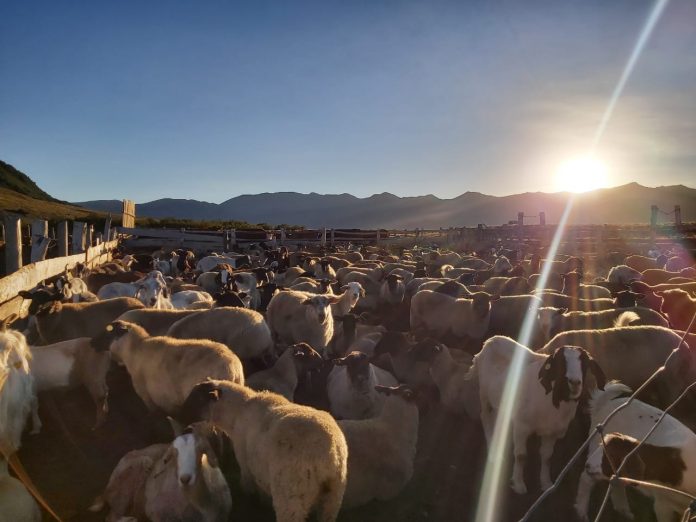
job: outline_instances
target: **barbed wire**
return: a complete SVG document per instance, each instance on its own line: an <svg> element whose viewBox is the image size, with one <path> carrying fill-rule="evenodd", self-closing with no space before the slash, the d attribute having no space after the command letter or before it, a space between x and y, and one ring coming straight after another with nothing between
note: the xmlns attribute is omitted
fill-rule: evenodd
<svg viewBox="0 0 696 522"><path fill-rule="evenodd" d="M693 327L696 320L696 314L695 312L686 330L684 331L676 348L673 349L665 360L662 366L658 368L645 380L641 386L636 389L626 401L618 406L611 412L607 415L601 423L597 424L592 432L585 440L562 469L556 479L550 487L544 491L530 507L519 522L527 522L533 514L548 496L556 490L571 468L591 443L597 434L603 439L605 426L613 417L632 403L639 394L643 391L664 371L667 364L683 345L688 346L685 342L686 337ZM696 382L688 386L675 402L670 405L669 408L674 406ZM651 433L662 422L665 412L658 420L649 433ZM629 455L638 449L644 443L643 439ZM620 471L625 462L625 457L618 469ZM608 498L608 492L603 503L605 505ZM601 508L598 517L594 520L597 521L602 512ZM609 492L611 488L607 490Z"/></svg>

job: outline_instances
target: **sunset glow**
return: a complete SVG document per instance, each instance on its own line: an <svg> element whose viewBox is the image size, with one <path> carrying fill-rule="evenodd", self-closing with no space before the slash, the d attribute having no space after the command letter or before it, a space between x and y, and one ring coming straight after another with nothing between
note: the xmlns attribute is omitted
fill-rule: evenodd
<svg viewBox="0 0 696 522"><path fill-rule="evenodd" d="M581 156L563 162L558 167L555 173L554 184L557 191L565 191L577 193L585 192L600 188L606 187L608 183L608 170L606 164L594 156Z"/></svg>

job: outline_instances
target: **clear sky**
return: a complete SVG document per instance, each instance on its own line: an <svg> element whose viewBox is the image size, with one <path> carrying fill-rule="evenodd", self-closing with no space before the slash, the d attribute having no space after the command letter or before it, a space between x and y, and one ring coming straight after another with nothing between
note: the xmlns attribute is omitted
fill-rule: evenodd
<svg viewBox="0 0 696 522"><path fill-rule="evenodd" d="M585 151L654 2L642 0L357 1L141 1L52 1L0 2L0 157L31 176L41 187L56 197L73 201L127 197L142 202L163 197L184 197L219 202L240 194L279 191L369 194L387 191L395 194L452 197L469 190L498 195L552 189L551 177L559 163ZM632 181L651 186L679 183L696 186L696 1L671 0L638 62L597 152L607 164L612 186Z"/></svg>

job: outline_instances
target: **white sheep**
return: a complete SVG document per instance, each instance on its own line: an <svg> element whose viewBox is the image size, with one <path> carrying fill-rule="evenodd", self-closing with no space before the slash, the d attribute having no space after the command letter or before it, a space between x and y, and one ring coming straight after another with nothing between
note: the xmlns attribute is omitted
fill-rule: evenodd
<svg viewBox="0 0 696 522"><path fill-rule="evenodd" d="M237 307L219 307L209 310L203 310L197 313L189 315L175 322L167 331L167 335L180 339L208 339L224 344L240 358L245 359L261 358L273 354L274 345L269 327L260 313L256 311Z"/></svg>
<svg viewBox="0 0 696 522"><path fill-rule="evenodd" d="M607 280L611 283L617 283L627 285L634 280L642 280L642 273L626 265L619 265L611 268L608 273Z"/></svg>
<svg viewBox="0 0 696 522"><path fill-rule="evenodd" d="M40 508L32 496L20 481L9 475L7 461L0 454L0 522L39 522L42 520Z"/></svg>
<svg viewBox="0 0 696 522"><path fill-rule="evenodd" d="M334 326L330 305L339 301L338 296L319 295L288 290L279 292L273 296L268 306L267 313L268 324L277 340L290 344L301 342L306 342L324 356L327 347L333 336Z"/></svg>
<svg viewBox="0 0 696 522"><path fill-rule="evenodd" d="M0 323L0 459L8 458L18 450L21 444L21 437L28 417L32 413L32 434L40 431L41 425L38 415L38 405L34 385L34 379L30 371L31 352L22 333L7 328L7 324L17 316L12 315Z"/></svg>
<svg viewBox="0 0 696 522"><path fill-rule="evenodd" d="M473 293L470 298L453 298L445 294L427 290L421 290L413 296L411 303L410 316L411 331L424 331L437 337L442 337L449 332L457 337L479 339L483 338L488 330L491 313L491 302L496 300L498 296L492 296L484 292Z"/></svg>
<svg viewBox="0 0 696 522"><path fill-rule="evenodd" d="M342 419L363 419L377 416L382 409L385 397L374 389L376 385L389 386L397 386L398 382L392 374L370 363L367 355L361 352L351 352L345 357L333 360L335 365L329 374L327 380L327 391L331 413L334 417Z"/></svg>
<svg viewBox="0 0 696 522"><path fill-rule="evenodd" d="M343 501L343 507L349 508L365 504L374 499L383 501L393 498L399 494L412 477L418 437L419 419L418 409L414 401L416 396L405 384L397 387L376 386L376 391L387 395L383 407L379 415L373 418L360 420L342 420L337 422L345 436L348 447L348 482Z"/></svg>
<svg viewBox="0 0 696 522"><path fill-rule="evenodd" d="M398 305L403 301L405 294L405 286L403 276L394 273L387 275L380 287L379 296L381 304L388 305Z"/></svg>
<svg viewBox="0 0 696 522"><path fill-rule="evenodd" d="M213 302L213 297L208 292L191 290L185 290L172 294L169 300L173 308L178 310L195 309L203 303L207 303L210 308Z"/></svg>
<svg viewBox="0 0 696 522"><path fill-rule="evenodd" d="M339 296L339 300L331 305L332 314L334 317L347 315L356 305L361 297L365 297L366 294L364 289L359 282L350 282L340 288L343 293Z"/></svg>
<svg viewBox="0 0 696 522"><path fill-rule="evenodd" d="M142 449L129 452L121 458L111 475L104 493L91 505L90 511L100 511L108 505L107 522L115 522L128 519L161 521L172 520L194 520L202 522L224 522L228 520L232 505L232 500L228 485L221 469L226 435L208 423L202 422L193 424L177 435L171 444L155 444Z"/></svg>
<svg viewBox="0 0 696 522"><path fill-rule="evenodd" d="M183 403L193 386L207 377L219 377L243 384L244 376L241 362L237 356L220 343L202 339L175 339L171 337L150 337L142 327L123 321L115 321L108 325L102 334L92 339L92 347L98 351L110 351L116 360L124 364L132 380L134 390L151 411L160 410L173 415Z"/></svg>
<svg viewBox="0 0 696 522"><path fill-rule="evenodd" d="M247 492L259 491L271 497L277 522L298 522L306 520L313 511L319 522L334 522L340 509L346 485L348 450L344 435L330 414L313 408L292 403L280 395L269 392L256 392L244 386L225 381L209 380L195 385L182 410L185 421L205 419L220 427L230 436L240 471L241 487Z"/></svg>
<svg viewBox="0 0 696 522"><path fill-rule="evenodd" d="M314 350L306 343L298 343L287 348L271 368L254 373L246 379L246 386L257 391L267 390L281 395L287 399L293 401L299 378L308 371L321 365L323 360L320 354Z"/></svg>
<svg viewBox="0 0 696 522"><path fill-rule="evenodd" d="M108 388L106 380L111 361L108 353L96 353L91 346L91 339L87 337L82 337L48 345L31 347L31 356L30 367L35 383L36 393L57 389L65 388L70 389L83 386L87 389L96 407L95 428L101 426L106 419L108 408Z"/></svg>
<svg viewBox="0 0 696 522"><path fill-rule="evenodd" d="M556 441L564 436L571 421L575 416L579 397L583 391L587 371L591 370L600 389L604 386L604 375L600 368L583 349L572 346L563 346L550 355L537 354L509 337L495 336L485 342L482 349L474 358L470 373L471 378L478 377L482 422L489 450L496 420L509 372L514 360L520 360L522 373L516 396L524 399L518 401L512 413L512 436L514 459L511 486L516 493L524 494L528 491L524 481L524 467L526 459L528 437L533 434L539 435L541 464L540 479L542 489L546 490L552 485L549 464Z"/></svg>
<svg viewBox="0 0 696 522"><path fill-rule="evenodd" d="M641 480L656 482L696 496L696 434L674 417L667 414L636 455L639 459L647 453L653 457L650 461L661 464L645 468L645 476L631 477ZM641 441L664 411L635 399L631 403L616 414L604 426L603 432L607 434L616 432ZM581 520L587 520L590 496L594 483L605 478L602 472L603 450L600 439L596 435L588 452L587 461L580 478L574 509ZM604 391L593 391L589 404L591 415L591 431L619 406L626 402L631 393L630 388L617 382L608 383ZM640 491L655 499L654 510L658 521L672 520L676 514L681 515L688 506L689 500L682 496L650 488L639 487ZM615 484L612 491L613 508L630 520L633 516L627 501L625 489L622 484ZM622 453L621 458L635 446L635 439ZM608 449L612 454L612 443L607 440ZM622 476L630 476L625 466ZM622 460L617 458L616 465Z"/></svg>

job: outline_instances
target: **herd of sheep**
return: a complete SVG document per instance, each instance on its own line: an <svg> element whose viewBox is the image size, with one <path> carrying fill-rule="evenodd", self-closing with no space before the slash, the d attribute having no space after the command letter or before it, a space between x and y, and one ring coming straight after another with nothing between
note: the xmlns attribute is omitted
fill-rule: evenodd
<svg viewBox="0 0 696 522"><path fill-rule="evenodd" d="M543 491L552 485L551 457L573 422L585 417L593 428L658 369L665 367L648 389L604 426L605 437L590 446L577 489L573 509L582 521L591 516L590 495L595 484L609 479L612 468L633 450L663 412L696 378L696 335L692 324L696 311L696 269L691 252L682 248L642 255L626 252L581 257L560 255L546 260L542 254L499 247L464 253L421 247L390 252L376 247L347 247L314 252L254 245L242 252L198 256L187 250L113 256L115 260L91 271L79 265L50 283L19 294L29 302L27 318L8 317L0 324L0 521L41 521L40 507L23 482L10 475L8 468L23 439L41 431L38 393L82 386L95 404L94 427L99 431L110 414L107 375L114 364L126 369L134 391L154 417L168 417L175 435L171 442L151 445L125 453L89 509L109 521L225 521L234 519L234 500L228 481L229 454L235 456L241 490L268 498L279 522L334 521L341 510L397 497L412 479L419 446L419 422L435 402L449 415L466 417L480 424L490 447L513 366L519 370L511 418L512 468L509 484L515 495L528 494L525 472L529 437L539 436L539 483ZM686 395L683 408L667 416L633 456L623 475L696 495L696 420L688 407L696 397ZM634 488L651 499L657 521L670 521L689 507L689 497L640 484ZM616 483L610 494L614 511L633 519L624 486Z"/></svg>

